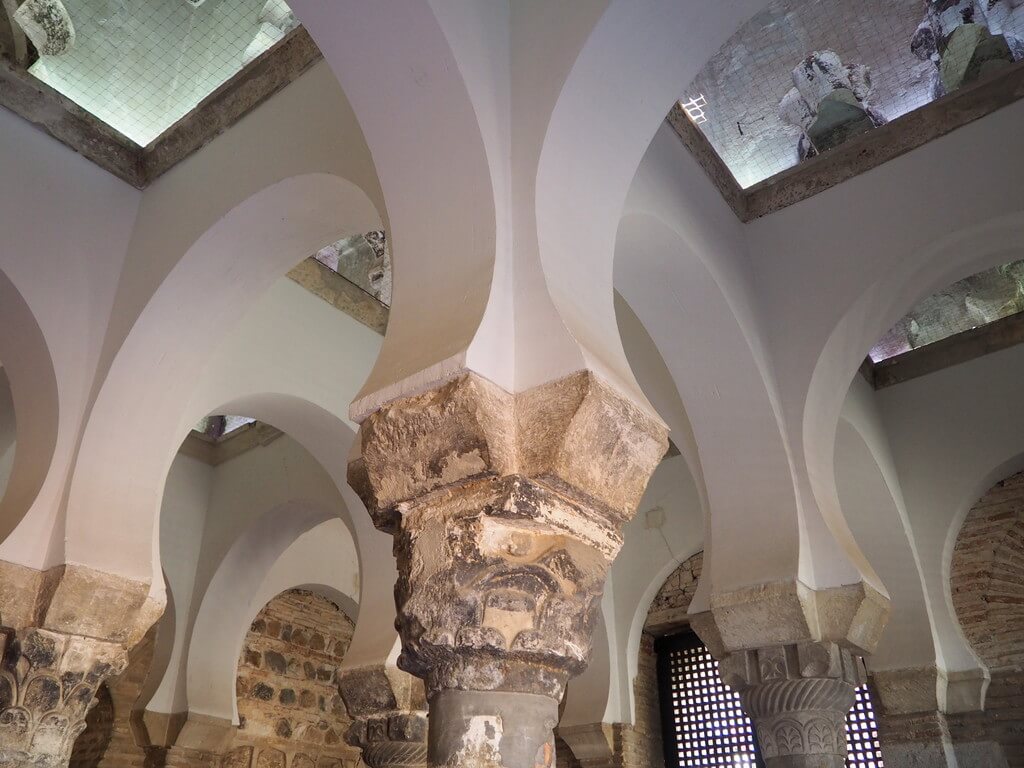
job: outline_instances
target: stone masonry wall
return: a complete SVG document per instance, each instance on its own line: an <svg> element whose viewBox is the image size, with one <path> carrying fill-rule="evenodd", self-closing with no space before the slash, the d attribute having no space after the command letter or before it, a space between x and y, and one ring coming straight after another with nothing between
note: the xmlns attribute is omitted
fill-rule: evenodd
<svg viewBox="0 0 1024 768"><path fill-rule="evenodd" d="M225 765L265 768L339 768L344 761L352 761L355 756L342 738L350 721L337 689L336 671L350 645L354 624L334 603L310 591L297 589L285 592L271 600L255 618L245 640L239 662L237 683L238 707L241 724L234 741L235 748Z"/></svg>

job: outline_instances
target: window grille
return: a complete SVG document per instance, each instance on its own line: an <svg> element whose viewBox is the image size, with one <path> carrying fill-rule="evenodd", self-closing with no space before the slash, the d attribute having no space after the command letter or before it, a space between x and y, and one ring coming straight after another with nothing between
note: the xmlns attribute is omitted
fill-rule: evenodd
<svg viewBox="0 0 1024 768"><path fill-rule="evenodd" d="M739 695L721 681L716 661L694 633L687 632L660 639L657 645L657 664L666 768L761 768L764 764L760 756L753 725L742 709ZM880 750L877 724L869 691L865 685L857 690L855 703L847 719L848 768L884 768Z"/></svg>

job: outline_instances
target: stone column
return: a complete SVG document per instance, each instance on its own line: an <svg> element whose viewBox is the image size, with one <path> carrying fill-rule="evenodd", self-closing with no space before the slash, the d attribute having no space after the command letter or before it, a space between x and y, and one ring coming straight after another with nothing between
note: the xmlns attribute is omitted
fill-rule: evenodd
<svg viewBox="0 0 1024 768"><path fill-rule="evenodd" d="M866 680L862 661L832 642L812 642L731 653L722 660L720 670L722 679L740 693L744 709L753 720L762 755L768 768L843 768L846 755L845 719L855 700L855 689Z"/></svg>
<svg viewBox="0 0 1024 768"><path fill-rule="evenodd" d="M8 563L0 563L0 645L3 651L0 666L0 765L60 768L67 766L76 737L86 728L85 719L100 684L123 671L127 663L127 650L135 646L163 611L163 604L148 597L148 585L77 566L63 566L42 572Z"/></svg>
<svg viewBox="0 0 1024 768"><path fill-rule="evenodd" d="M426 703L422 682L399 670L382 665L339 670L339 689L349 714L353 721L345 736L346 744L361 749L363 762L370 768L424 768L427 764L427 730Z"/></svg>
<svg viewBox="0 0 1024 768"><path fill-rule="evenodd" d="M366 419L360 428L361 453L350 462L349 477L381 529L393 534L399 577L396 587L397 623L403 646L399 667L424 680L430 711L429 763L440 766L501 766L523 768L554 763L553 727L566 682L585 668L606 573L621 545L621 527L633 514L649 478L668 446L664 427L587 371L514 395L470 373L423 394L394 401Z"/></svg>
<svg viewBox="0 0 1024 768"><path fill-rule="evenodd" d="M739 692L743 707L753 721L767 768L843 768L846 754L845 719L855 700L855 689L867 679L862 659L874 650L889 617L890 600L864 582L814 591L798 580L765 583L720 594L711 589L710 609L691 614L691 625L719 661L722 681ZM714 575L713 562L705 561L702 576Z"/></svg>

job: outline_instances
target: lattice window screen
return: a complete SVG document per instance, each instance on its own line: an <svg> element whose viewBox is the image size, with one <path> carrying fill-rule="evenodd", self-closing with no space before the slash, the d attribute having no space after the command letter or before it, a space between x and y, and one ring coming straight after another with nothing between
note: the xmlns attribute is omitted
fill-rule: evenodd
<svg viewBox="0 0 1024 768"><path fill-rule="evenodd" d="M754 768L762 765L752 723L742 710L739 696L720 680L717 663L706 648L693 633L685 633L658 641L658 671L666 765L670 768ZM855 704L847 719L848 768L884 768L879 745L877 724L868 688L857 689Z"/></svg>

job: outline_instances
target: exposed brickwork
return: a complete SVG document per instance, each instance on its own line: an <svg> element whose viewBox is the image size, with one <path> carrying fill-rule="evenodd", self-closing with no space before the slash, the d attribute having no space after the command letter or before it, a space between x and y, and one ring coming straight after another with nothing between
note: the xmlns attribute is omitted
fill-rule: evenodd
<svg viewBox="0 0 1024 768"><path fill-rule="evenodd" d="M968 515L958 537L952 561L951 587L954 606L965 633L974 649L993 672L1024 669L1024 473L1019 473L997 484L981 498Z"/></svg>
<svg viewBox="0 0 1024 768"><path fill-rule="evenodd" d="M963 743L983 741L994 741L1002 746L1010 768L1024 768L1024 672L999 672L993 674L986 701L986 711L949 716L948 720L954 743Z"/></svg>
<svg viewBox="0 0 1024 768"><path fill-rule="evenodd" d="M351 641L354 624L333 602L307 590L290 590L274 598L260 611L247 634L239 660L237 684L238 706L241 725L235 737L236 753L232 756L240 766L259 768L306 768L331 766L333 762L351 758L354 751L343 742L342 737L350 721L337 689L336 671ZM251 760L245 760L249 746L252 750Z"/></svg>
<svg viewBox="0 0 1024 768"><path fill-rule="evenodd" d="M687 612L697 587L697 583L701 573L703 561L703 552L699 552L682 563L666 580L652 602L645 625L645 631L655 636L660 636L672 633L688 625Z"/></svg>
<svg viewBox="0 0 1024 768"><path fill-rule="evenodd" d="M951 587L954 607L968 640L993 674L984 711L948 717L954 743L993 741L1001 745L1011 768L1024 768L1024 473L1019 473L999 483L987 492L970 511L959 533L952 560Z"/></svg>

